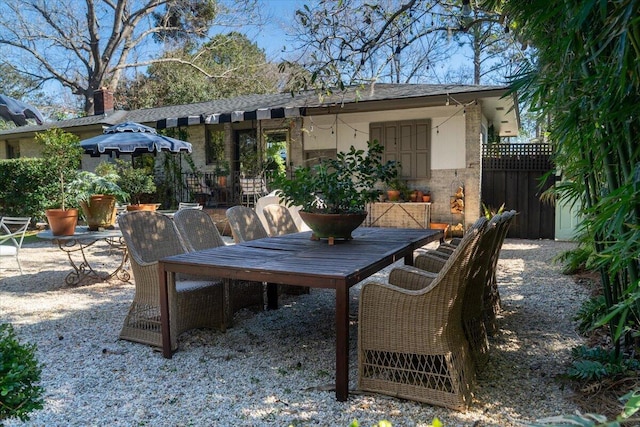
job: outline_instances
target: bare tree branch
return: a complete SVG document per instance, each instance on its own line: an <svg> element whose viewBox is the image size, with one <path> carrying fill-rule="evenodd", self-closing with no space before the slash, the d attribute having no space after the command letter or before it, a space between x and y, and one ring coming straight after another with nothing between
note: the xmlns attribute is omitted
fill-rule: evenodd
<svg viewBox="0 0 640 427"><path fill-rule="evenodd" d="M234 0L233 18L228 18L217 0L93 0L75 1L70 4L67 0L4 0L0 5L0 54L22 74L36 77L42 82L54 79L73 93L84 97L84 109L87 114L93 112L93 92L104 85L115 91L126 70L146 66L161 56L169 41L197 40L206 35L208 30L214 23L233 22L237 25L251 23L259 9L254 7L255 0Z"/></svg>

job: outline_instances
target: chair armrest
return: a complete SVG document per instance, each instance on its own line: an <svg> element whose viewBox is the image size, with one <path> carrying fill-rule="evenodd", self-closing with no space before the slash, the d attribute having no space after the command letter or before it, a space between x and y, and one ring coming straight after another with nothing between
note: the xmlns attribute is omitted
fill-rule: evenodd
<svg viewBox="0 0 640 427"><path fill-rule="evenodd" d="M449 257L442 256L442 254L435 251L429 251L423 254L417 255L414 261L414 266L422 270L434 273L438 273L446 263Z"/></svg>
<svg viewBox="0 0 640 427"><path fill-rule="evenodd" d="M440 318L446 318L443 308L444 304L437 301L438 292L429 292L436 288L432 285L422 290L406 290L390 284L370 282L363 285L361 289L359 307L359 332L358 337L364 348L384 348L392 350L395 346L389 346L389 340L396 342L414 342L418 336L418 341L438 341L444 329Z"/></svg>
<svg viewBox="0 0 640 427"><path fill-rule="evenodd" d="M389 283L406 290L421 290L430 285L437 275L412 266L402 266L393 269L389 275Z"/></svg>
<svg viewBox="0 0 640 427"><path fill-rule="evenodd" d="M438 246L439 247L435 250L443 254L450 255L455 251L456 247L452 247L445 243Z"/></svg>

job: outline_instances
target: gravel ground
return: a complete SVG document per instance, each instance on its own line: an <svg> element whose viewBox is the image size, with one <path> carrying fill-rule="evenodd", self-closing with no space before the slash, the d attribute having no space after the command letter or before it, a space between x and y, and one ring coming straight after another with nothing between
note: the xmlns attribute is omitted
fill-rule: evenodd
<svg viewBox="0 0 640 427"><path fill-rule="evenodd" d="M225 332L198 329L181 335L179 350L170 361L145 345L118 340L118 333L134 291L134 285L114 279L68 287L63 280L70 269L65 253L45 242L25 246L21 255L25 275L19 276L12 260L3 260L0 266L0 322L12 322L21 340L37 344L37 358L44 365L42 375L46 403L44 409L33 413L29 426L307 426L316 425L347 426L354 418L366 427L386 418L395 426L428 426L436 416L447 426L522 426L538 418L577 411L571 392L555 377L564 371L572 347L582 343L571 319L588 293L550 261L555 255L573 246L568 242L507 240L503 247L497 273L503 306L497 335L492 339L489 364L478 376L473 404L466 414L415 402L357 392L356 321L351 325L350 388L354 391L347 402L337 402L329 386L334 381L334 293L313 289L309 295L283 296L279 311L242 310L236 314L234 327ZM356 317L359 285L351 289L351 312ZM386 281L389 268L367 280ZM10 420L6 426L23 425Z"/></svg>

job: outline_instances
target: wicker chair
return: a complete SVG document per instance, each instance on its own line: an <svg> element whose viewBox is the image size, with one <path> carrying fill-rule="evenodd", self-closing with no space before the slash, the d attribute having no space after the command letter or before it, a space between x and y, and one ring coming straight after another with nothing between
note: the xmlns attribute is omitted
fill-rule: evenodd
<svg viewBox="0 0 640 427"><path fill-rule="evenodd" d="M269 234L272 236L278 236L286 234L295 233L299 232L299 231L289 210L287 207L277 204L271 204L264 207L263 210L264 215L269 228Z"/></svg>
<svg viewBox="0 0 640 427"><path fill-rule="evenodd" d="M192 209L185 209L175 213L173 219L188 251L192 252L226 245L210 215L203 211ZM231 291L230 297L231 301L230 307L233 312L246 307L258 306L262 307L264 303L262 283L258 282L242 281L234 281Z"/></svg>
<svg viewBox="0 0 640 427"><path fill-rule="evenodd" d="M471 258L480 234L477 230L470 230L465 235L458 249L449 259L437 275L412 267L403 267L392 270L402 287L389 284L369 283L363 285L360 296L358 342L359 376L358 380L360 389L465 411L471 400L471 392L475 376L473 361L469 353L469 345L464 333L461 318L461 305Z"/></svg>
<svg viewBox="0 0 640 427"><path fill-rule="evenodd" d="M209 214L201 210L195 209L183 209L177 211L173 217L174 222L185 244L187 251L191 252L225 245L224 241L218 229Z"/></svg>
<svg viewBox="0 0 640 427"><path fill-rule="evenodd" d="M231 229L234 240L236 243L269 237L257 214L253 209L243 206L234 206L226 210L226 215Z"/></svg>
<svg viewBox="0 0 640 427"><path fill-rule="evenodd" d="M464 330L477 368L481 368L486 364L489 354L489 345L484 320L484 294L492 274L491 267L492 254L495 249L495 241L497 237L498 226L503 220L502 215L496 215L489 222L484 218L479 219L473 226L482 232L470 261L469 275L462 305L462 317ZM414 263L415 267L438 274L447 261L438 255L433 255L439 251L430 251L416 256ZM389 282L394 283L392 277Z"/></svg>
<svg viewBox="0 0 640 427"><path fill-rule="evenodd" d="M484 316L485 327L489 336L494 335L498 328L496 320L497 314L501 309L501 305L500 296L497 284L496 271L500 253L509 228L515 219L517 214L516 210L512 210L503 213L503 220L498 229L494 250L491 256L491 261L490 266L491 276L489 279L488 285L485 289L484 300Z"/></svg>
<svg viewBox="0 0 640 427"><path fill-rule="evenodd" d="M489 266L487 272L491 274L486 279L483 298L483 317L485 325L486 334L490 336L494 334L498 329L496 320L497 314L500 310L500 297L496 277L496 270L500 252L509 228L514 219L517 214L515 210L511 210L501 214L501 219L496 226L495 235L495 239L491 250ZM460 240L454 238L451 242L441 245L435 250L426 251L424 256L415 264L428 271L437 271L455 249Z"/></svg>
<svg viewBox="0 0 640 427"><path fill-rule="evenodd" d="M118 216L118 223L127 246L135 283L135 292L133 301L125 319L120 335L121 339L142 343L157 347L162 347L160 323L158 260L170 256L187 252L171 219L160 213L148 211L134 211ZM172 351L178 348L178 337L182 332L195 328L224 326L223 295L222 282L218 280L183 280L177 279L175 288L169 290L169 302L171 341Z"/></svg>

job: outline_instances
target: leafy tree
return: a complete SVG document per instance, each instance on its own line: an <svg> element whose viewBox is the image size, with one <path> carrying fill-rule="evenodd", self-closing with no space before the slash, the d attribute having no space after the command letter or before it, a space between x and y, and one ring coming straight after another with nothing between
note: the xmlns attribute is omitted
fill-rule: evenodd
<svg viewBox="0 0 640 427"><path fill-rule="evenodd" d="M216 0L90 0L70 2L66 0L5 0L0 5L0 57L15 67L16 71L41 83L56 81L84 100L84 113L93 112L93 92L101 87L106 87L114 93L126 71L148 66L157 61L157 52L165 47L162 43L191 42L205 37L212 25L252 23L260 9L255 6L255 0L236 0L227 11ZM164 57L160 61L179 63L184 62L183 58Z"/></svg>
<svg viewBox="0 0 640 427"><path fill-rule="evenodd" d="M134 80L124 82L121 99L123 107L127 109L144 108L165 105L177 105L230 97L244 94L261 93L273 93L278 91L279 81L276 66L267 62L264 51L242 34L235 32L227 34L218 34L200 46L194 47L190 45L166 52L158 62L150 66L146 75ZM180 58L181 62L160 62L171 58Z"/></svg>
<svg viewBox="0 0 640 427"><path fill-rule="evenodd" d="M615 339L632 346L640 331L640 286L638 256L640 252L640 153L638 139L640 132L640 15L640 0L604 1L563 0L559 2L506 0L486 0L485 6L501 11L505 18L520 29L521 38L539 47L537 62L521 72L514 81L514 88L535 107L541 118L551 117L548 137L556 146L555 163L569 183L559 187L559 198L580 203L584 244L596 248L589 265L600 269L604 296L610 313L600 323L609 322Z"/></svg>

